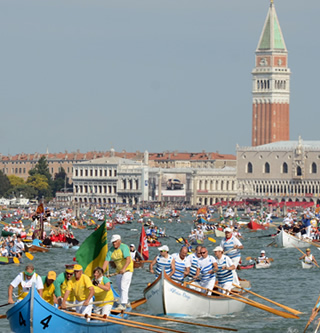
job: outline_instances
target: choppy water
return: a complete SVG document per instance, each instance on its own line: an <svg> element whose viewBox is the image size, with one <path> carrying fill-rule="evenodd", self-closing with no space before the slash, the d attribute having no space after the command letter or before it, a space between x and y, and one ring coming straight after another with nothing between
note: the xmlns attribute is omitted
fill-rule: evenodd
<svg viewBox="0 0 320 333"><path fill-rule="evenodd" d="M302 332L307 322L320 291L319 285L320 269L303 270L298 259L301 254L297 249L280 249L266 246L272 242L271 238L253 238L262 235L266 235L273 232L273 228L265 231L251 232L247 229L241 229L244 237L243 241L242 259L248 256L257 257L261 249L265 249L267 256L274 259L271 268L258 270L253 269L240 271L239 276L251 281L253 291L282 304L289 306L304 313L299 319L285 319L247 305L243 312L223 317L189 318L184 320L220 326L237 328L239 333L252 332L263 332L267 333L276 332L298 333ZM61 249L51 249L49 253L36 253L33 260L37 273L45 276L48 270L55 270L58 274L63 271L65 263L72 263L76 251ZM23 264L19 266L15 265L0 265L0 304L7 304L7 289L9 284L18 273L23 270L24 266L29 260L25 257ZM130 299L135 300L143 297L143 290L148 282L152 282L154 278L146 269L146 264L144 269L135 269L130 291ZM164 224L162 220L153 219L156 225L166 228L167 234L177 237L187 236L192 225L192 218L188 211L181 216L182 224L168 223ZM107 235L109 240L114 232L122 235L123 242L127 244L133 243L138 244L141 226L138 222L118 227ZM166 323L152 319L134 317L132 320L141 320L154 325L165 326L187 332L228 332L220 330L204 328L174 323ZM170 247L170 253L178 252L180 247L173 238L166 238L161 241ZM74 234L81 241L85 239L91 231L81 230L75 230ZM0 319L0 332L11 332L6 319ZM138 312L151 314L146 303L137 309ZM320 263L320 252L314 246L312 252ZM219 242L219 238L215 244L206 240L205 244L211 250ZM143 332L137 329L124 328L122 332ZM157 248L150 248L151 259L157 254ZM316 321L310 325L308 332L312 332L316 326ZM275 307L271 304L254 297L256 301ZM1 307L0 314L4 314L8 307ZM139 231L131 231L135 228Z"/></svg>

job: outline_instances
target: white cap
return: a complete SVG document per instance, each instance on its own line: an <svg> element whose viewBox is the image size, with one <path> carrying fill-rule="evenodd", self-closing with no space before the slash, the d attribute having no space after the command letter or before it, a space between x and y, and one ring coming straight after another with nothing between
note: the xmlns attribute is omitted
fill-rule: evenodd
<svg viewBox="0 0 320 333"><path fill-rule="evenodd" d="M223 248L220 246L218 246L213 249L214 252L219 251L223 252Z"/></svg>
<svg viewBox="0 0 320 333"><path fill-rule="evenodd" d="M111 239L111 243L112 243L118 240L121 240L121 236L117 234L114 234Z"/></svg>
<svg viewBox="0 0 320 333"><path fill-rule="evenodd" d="M224 232L232 232L232 229L228 227L224 229Z"/></svg>
<svg viewBox="0 0 320 333"><path fill-rule="evenodd" d="M134 247L135 249L135 245L134 244L130 244L130 247Z"/></svg>
<svg viewBox="0 0 320 333"><path fill-rule="evenodd" d="M265 250L261 250L261 253L265 253Z"/></svg>
<svg viewBox="0 0 320 333"><path fill-rule="evenodd" d="M164 245L158 248L159 251L164 251L169 252L169 247L166 245Z"/></svg>

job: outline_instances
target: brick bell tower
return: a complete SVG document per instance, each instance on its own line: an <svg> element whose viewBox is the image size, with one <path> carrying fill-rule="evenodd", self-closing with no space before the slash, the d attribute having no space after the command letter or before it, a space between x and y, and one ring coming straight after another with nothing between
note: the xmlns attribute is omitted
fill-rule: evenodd
<svg viewBox="0 0 320 333"><path fill-rule="evenodd" d="M274 5L273 0L271 0L269 9L255 54L255 67L252 72L253 83L252 134L252 146L256 146L278 141L285 141L289 140L289 113L290 91L290 70L288 67L288 52L284 40Z"/></svg>

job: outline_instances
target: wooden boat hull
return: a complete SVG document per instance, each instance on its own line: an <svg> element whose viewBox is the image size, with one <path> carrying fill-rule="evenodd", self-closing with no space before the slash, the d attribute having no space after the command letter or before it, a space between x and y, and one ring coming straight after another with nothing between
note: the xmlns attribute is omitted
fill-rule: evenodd
<svg viewBox="0 0 320 333"><path fill-rule="evenodd" d="M219 315L224 315L243 311L245 304L236 300L218 296L208 296L200 292L183 286L170 279L167 274L163 273L153 283L144 290L144 295L147 300L147 303L152 312L156 315L185 316L196 316ZM247 295L247 293L243 293L243 295Z"/></svg>
<svg viewBox="0 0 320 333"><path fill-rule="evenodd" d="M312 263L307 263L303 261L301 261L302 267L304 269L310 269L315 267L316 266Z"/></svg>
<svg viewBox="0 0 320 333"><path fill-rule="evenodd" d="M267 230L269 228L269 224L268 223L266 224L260 224L253 221L250 221L247 225L248 228L254 230Z"/></svg>
<svg viewBox="0 0 320 333"><path fill-rule="evenodd" d="M12 331L16 333L25 333L50 332L59 331L59 333L68 333L72 332L83 333L110 333L121 332L121 328L119 325L102 322L87 322L86 319L68 314L64 312L44 301L33 287L27 296L21 301L8 310L6 314Z"/></svg>
<svg viewBox="0 0 320 333"><path fill-rule="evenodd" d="M278 247L289 248L299 247L300 248L306 248L310 246L311 245L309 242L299 239L299 238L289 234L283 230L281 230L280 233L277 234L274 239Z"/></svg>
<svg viewBox="0 0 320 333"><path fill-rule="evenodd" d="M134 261L134 269L141 268L143 268L144 264L143 262Z"/></svg>
<svg viewBox="0 0 320 333"><path fill-rule="evenodd" d="M29 247L28 245L28 252L32 253L39 252L47 252L50 250L48 249L40 246L32 245Z"/></svg>

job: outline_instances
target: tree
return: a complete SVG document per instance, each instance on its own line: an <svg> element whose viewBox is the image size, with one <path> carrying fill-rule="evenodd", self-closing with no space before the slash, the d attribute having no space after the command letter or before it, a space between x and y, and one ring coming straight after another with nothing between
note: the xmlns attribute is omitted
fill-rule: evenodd
<svg viewBox="0 0 320 333"><path fill-rule="evenodd" d="M6 197L8 197L14 193L14 196L17 197L21 195L26 198L31 199L35 198L38 194L38 191L32 186L26 184L22 184L14 187L8 190L6 194Z"/></svg>
<svg viewBox="0 0 320 333"><path fill-rule="evenodd" d="M0 170L0 195L3 196L11 187L10 181L9 180L7 176Z"/></svg>
<svg viewBox="0 0 320 333"><path fill-rule="evenodd" d="M34 174L36 175L29 176L26 182L26 184L34 188L37 192L39 198L43 197L42 196L46 197L50 197L51 193L51 189L48 183L48 180L45 175L38 174Z"/></svg>
<svg viewBox="0 0 320 333"><path fill-rule="evenodd" d="M57 173L55 174L52 188L53 196L55 196L55 193L61 191L62 188L66 188L64 187L70 188L70 186L68 183L68 177L66 177L66 173L63 167L61 167L61 170Z"/></svg>
<svg viewBox="0 0 320 333"><path fill-rule="evenodd" d="M19 177L15 175L9 175L8 178L12 187L14 187L22 185L25 183L23 178Z"/></svg>

